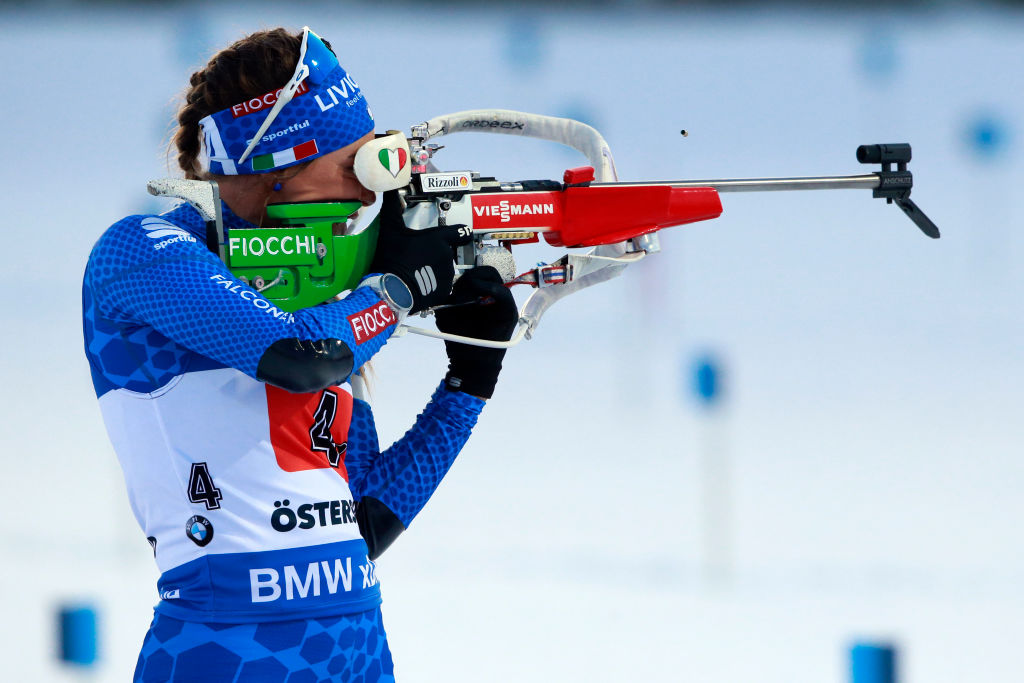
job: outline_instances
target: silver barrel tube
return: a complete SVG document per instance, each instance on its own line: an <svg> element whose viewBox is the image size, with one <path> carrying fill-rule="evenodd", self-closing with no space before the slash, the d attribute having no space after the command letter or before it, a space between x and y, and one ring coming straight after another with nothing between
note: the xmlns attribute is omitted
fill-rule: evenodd
<svg viewBox="0 0 1024 683"><path fill-rule="evenodd" d="M880 175L872 173L852 176L826 176L779 178L720 179L704 180L675 180L643 182L627 182L591 183L591 187L614 186L668 186L684 188L691 187L711 187L720 192L747 192L844 189L876 189L880 183Z"/></svg>

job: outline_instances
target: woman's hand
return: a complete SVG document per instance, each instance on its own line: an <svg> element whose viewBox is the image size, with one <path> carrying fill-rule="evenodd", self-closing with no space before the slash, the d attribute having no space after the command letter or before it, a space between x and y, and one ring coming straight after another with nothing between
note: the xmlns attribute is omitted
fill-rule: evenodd
<svg viewBox="0 0 1024 683"><path fill-rule="evenodd" d="M375 253L369 272L392 273L402 279L409 288L413 296L412 314L446 301L451 293L454 276L454 248L469 243L473 237L461 225L445 226L421 230L414 230L407 228L402 217L402 209L397 190L384 193L380 216L380 230Z"/></svg>
<svg viewBox="0 0 1024 683"><path fill-rule="evenodd" d="M507 341L515 330L519 317L517 305L510 291L503 283L496 269L487 265L466 271L456 282L447 307L434 312L438 330L452 334L495 341ZM446 387L453 391L460 391L486 399L492 396L506 349L494 349L447 341L446 348L449 358L449 370L445 379Z"/></svg>

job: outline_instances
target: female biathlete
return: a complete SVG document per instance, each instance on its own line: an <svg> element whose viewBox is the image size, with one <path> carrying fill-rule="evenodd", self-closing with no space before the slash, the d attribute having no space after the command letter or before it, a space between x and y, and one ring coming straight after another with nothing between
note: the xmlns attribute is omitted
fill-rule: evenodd
<svg viewBox="0 0 1024 683"><path fill-rule="evenodd" d="M295 311L284 311L231 271L207 244L205 221L186 203L158 216L129 216L110 227L93 247L83 280L84 343L103 417L123 470L133 511L153 549L160 571L158 604L135 670L136 681L393 681L393 664L380 618L380 591L373 562L424 506L466 441L500 371L503 351L446 343L450 369L411 429L391 447L380 451L370 407L350 385L407 314L440 304L436 324L445 332L498 340L508 339L517 322L516 304L493 268L473 268L454 283L453 248L460 240L456 226L414 232L403 225L399 197L385 196L375 254L365 277L345 297ZM217 54L191 77L174 139L185 178L218 181L225 232L268 227L267 204L376 200L353 175L353 156L374 134L374 124L364 96L326 43L306 28L300 34L277 29L250 34Z"/></svg>

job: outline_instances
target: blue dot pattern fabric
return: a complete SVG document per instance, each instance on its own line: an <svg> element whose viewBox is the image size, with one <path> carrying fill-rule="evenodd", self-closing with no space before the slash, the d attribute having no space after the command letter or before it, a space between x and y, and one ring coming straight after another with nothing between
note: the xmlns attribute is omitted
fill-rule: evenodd
<svg viewBox="0 0 1024 683"><path fill-rule="evenodd" d="M392 683L394 679L392 658L379 608L354 615L254 624L204 624L179 620L157 613L145 638L133 680L140 683L293 683L300 682Z"/></svg>
<svg viewBox="0 0 1024 683"><path fill-rule="evenodd" d="M468 439L485 403L483 399L460 392L447 391L442 381L427 406L404 436L383 452L379 450L378 438L370 406L362 400L354 400L349 445L346 460L350 486L357 501L364 496L372 496L386 505L407 528L434 492Z"/></svg>
<svg viewBox="0 0 1024 683"><path fill-rule="evenodd" d="M131 216L110 227L93 249L83 283L83 327L85 347L97 394L107 401L129 391L156 397L180 375L232 367L255 379L260 356L279 339L341 339L353 352L354 367L361 367L385 344L394 327L357 344L348 316L380 304L378 295L361 287L343 300L287 314L234 278L222 262L204 246L205 224L194 208L184 205L159 216ZM155 618L140 655L136 680L159 681L391 681L391 659L377 609L369 612L327 617L322 611L299 615L309 618L274 622L262 615L243 624L239 618L212 619L204 615L182 621L162 613ZM361 400L354 401L345 457L353 497L373 496L392 509L406 527L420 511L444 477L474 428L485 401L460 392L449 392L441 384L411 429L392 446L381 452L370 406ZM253 227L224 205L222 209L227 230ZM167 421L162 427L169 434L194 428L193 424ZM285 548L291 565L307 548ZM223 592L209 595L212 602L224 601ZM206 516L226 514L226 507ZM140 488L141 497L153 492Z"/></svg>
<svg viewBox="0 0 1024 683"><path fill-rule="evenodd" d="M395 325L357 344L349 316L378 304L381 300L371 289L362 286L340 301L286 313L233 276L224 263L205 247L205 223L191 206L183 205L161 216L129 216L108 229L93 248L83 282L83 332L97 396L116 388L151 394L185 371L227 367L237 368L254 379L261 355L275 341L292 338L304 341L338 338L351 348L356 369L366 362L387 342ZM222 205L226 229L255 228Z"/></svg>

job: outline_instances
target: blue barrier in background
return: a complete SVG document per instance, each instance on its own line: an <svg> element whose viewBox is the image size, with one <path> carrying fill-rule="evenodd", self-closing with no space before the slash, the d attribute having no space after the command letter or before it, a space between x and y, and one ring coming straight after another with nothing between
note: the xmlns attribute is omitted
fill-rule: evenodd
<svg viewBox="0 0 1024 683"><path fill-rule="evenodd" d="M59 658L63 662L81 666L90 666L96 663L98 656L97 620L95 609L87 605L65 605L60 607L58 611L59 645Z"/></svg>
<svg viewBox="0 0 1024 683"><path fill-rule="evenodd" d="M1009 124L996 114L982 113L969 122L965 135L968 145L977 158L988 161L998 158L1005 152L1009 145L1011 135Z"/></svg>
<svg viewBox="0 0 1024 683"><path fill-rule="evenodd" d="M721 366L717 359L708 354L698 357L693 366L693 388L697 397L701 404L707 407L712 407L720 402L722 395L722 375Z"/></svg>
<svg viewBox="0 0 1024 683"><path fill-rule="evenodd" d="M886 84L894 79L901 65L901 56L899 47L898 36L886 28L877 26L871 26L859 51L859 62L862 72L874 82Z"/></svg>
<svg viewBox="0 0 1024 683"><path fill-rule="evenodd" d="M850 650L851 683L896 683L896 649L893 645L878 643L855 643Z"/></svg>

